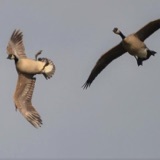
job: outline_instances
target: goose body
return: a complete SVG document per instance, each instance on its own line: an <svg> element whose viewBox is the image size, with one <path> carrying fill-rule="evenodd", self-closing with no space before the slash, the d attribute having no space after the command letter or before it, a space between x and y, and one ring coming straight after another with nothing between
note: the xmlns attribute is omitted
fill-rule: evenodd
<svg viewBox="0 0 160 160"><path fill-rule="evenodd" d="M122 39L122 41L117 45L112 48L101 56L98 60L91 72L87 80L83 86L84 89L86 89L91 85L93 81L102 70L115 59L121 56L125 53L127 52L131 55L134 56L137 62L138 66L143 65L143 61L144 61L150 58L150 56L153 56L157 53L154 51L149 49L144 42L148 37L160 28L160 19L157 19L157 20L149 22L149 23L136 32L126 37L118 28L114 28L113 31L114 33L119 35Z"/></svg>
<svg viewBox="0 0 160 160"><path fill-rule="evenodd" d="M46 62L36 61L32 59L27 59L21 58L23 59L19 59L16 65L17 70L23 73L25 73L36 74L41 73L42 69L43 70L45 63Z"/></svg>
<svg viewBox="0 0 160 160"><path fill-rule="evenodd" d="M140 58L146 58L147 56L147 49L148 49L144 42L142 42L142 41L137 38L139 37L137 37L132 34L132 35L127 36L122 42L122 44L124 48L130 55L139 57Z"/></svg>
<svg viewBox="0 0 160 160"><path fill-rule="evenodd" d="M14 101L16 109L18 109L23 116L36 128L41 126L42 124L42 120L39 114L33 106L32 103L32 97L35 85L36 79L34 76L37 74L43 74L46 79L48 79L52 77L55 71L55 66L51 60L47 58L38 58L38 61L37 59L38 55L43 51L39 51L35 56L35 60L33 59L27 58L24 47L23 42L23 37L22 32L18 31L20 30L15 30L11 36L10 40L7 47L8 59L14 60L15 61L15 65L18 75L18 79L14 95Z"/></svg>

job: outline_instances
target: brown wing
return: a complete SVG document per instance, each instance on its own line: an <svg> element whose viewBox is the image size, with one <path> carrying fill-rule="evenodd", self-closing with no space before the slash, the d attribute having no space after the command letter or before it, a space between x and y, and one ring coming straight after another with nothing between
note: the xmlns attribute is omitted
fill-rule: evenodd
<svg viewBox="0 0 160 160"><path fill-rule="evenodd" d="M135 33L136 36L142 41L143 41L156 31L160 28L160 19L158 19L156 20L151 22L146 25Z"/></svg>
<svg viewBox="0 0 160 160"><path fill-rule="evenodd" d="M23 36L22 32L19 31L21 30L14 30L13 34L12 34L9 42L7 48L7 53L10 55L14 55L18 58L26 58L25 49L23 43Z"/></svg>
<svg viewBox="0 0 160 160"><path fill-rule="evenodd" d="M122 43L119 44L111 49L100 57L100 58L97 62L95 66L91 72L89 77L86 82L82 87L85 89L86 89L90 86L92 82L103 69L111 62L115 59L119 57L125 53L126 52L122 45Z"/></svg>
<svg viewBox="0 0 160 160"><path fill-rule="evenodd" d="M41 126L42 125L42 121L40 116L33 106L31 101L36 79L32 76L28 75L19 74L16 89L14 96L14 100L16 108L20 111L25 118L35 127L37 128Z"/></svg>

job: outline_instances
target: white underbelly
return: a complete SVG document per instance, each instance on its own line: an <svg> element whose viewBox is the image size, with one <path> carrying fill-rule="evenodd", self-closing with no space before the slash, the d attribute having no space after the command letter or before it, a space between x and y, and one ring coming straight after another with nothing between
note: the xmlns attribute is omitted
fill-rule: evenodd
<svg viewBox="0 0 160 160"><path fill-rule="evenodd" d="M140 58L146 58L147 56L147 49L140 49L136 50L132 49L133 50L128 50L128 53L134 56L136 56Z"/></svg>

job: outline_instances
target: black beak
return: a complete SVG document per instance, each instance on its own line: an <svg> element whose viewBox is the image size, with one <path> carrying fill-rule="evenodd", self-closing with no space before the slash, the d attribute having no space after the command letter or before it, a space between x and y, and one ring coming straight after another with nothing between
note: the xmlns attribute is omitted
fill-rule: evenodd
<svg viewBox="0 0 160 160"><path fill-rule="evenodd" d="M12 56L8 55L7 59L10 59L11 57Z"/></svg>
<svg viewBox="0 0 160 160"><path fill-rule="evenodd" d="M9 54L11 55L8 55L7 59L13 59L13 55Z"/></svg>

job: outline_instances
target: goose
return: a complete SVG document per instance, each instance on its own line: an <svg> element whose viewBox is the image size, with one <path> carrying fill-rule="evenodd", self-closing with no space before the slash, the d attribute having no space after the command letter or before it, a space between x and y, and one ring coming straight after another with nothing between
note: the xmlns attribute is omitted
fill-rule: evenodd
<svg viewBox="0 0 160 160"><path fill-rule="evenodd" d="M15 61L15 66L18 74L18 78L16 87L13 98L16 110L18 109L19 111L26 119L28 121L36 128L41 127L42 123L42 121L41 117L32 104L32 97L35 85L36 79L35 75L38 74L43 74L43 76L47 79L51 78L53 75L55 71L55 66L53 62L50 59L46 58L38 58L37 60L38 55L40 55L42 51L39 51L35 56L35 60L33 59L27 58L26 53L25 55L25 50L23 42L23 35L21 31L19 30L14 30L14 31L11 36L10 40L7 46L7 52L8 56L7 58Z"/></svg>
<svg viewBox="0 0 160 160"><path fill-rule="evenodd" d="M91 72L87 80L83 86L82 85L83 89L87 89L92 83L93 81L102 70L115 59L121 56L125 53L127 52L131 55L135 57L138 66L143 65L143 61L144 61L150 58L150 56L153 56L157 53L154 51L149 49L144 42L145 38L146 39L152 34L160 28L160 19L158 19L153 21L152 21L147 24L139 30L136 32L127 36L124 35L118 28L114 28L113 31L114 33L119 35L122 39L122 41L117 45L112 48L101 56L98 60Z"/></svg>

